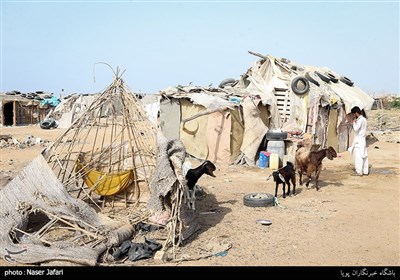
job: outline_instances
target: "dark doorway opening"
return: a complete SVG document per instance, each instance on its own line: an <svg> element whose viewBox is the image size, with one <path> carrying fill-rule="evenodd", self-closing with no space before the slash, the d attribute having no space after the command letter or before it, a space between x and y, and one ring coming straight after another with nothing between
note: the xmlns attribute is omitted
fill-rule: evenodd
<svg viewBox="0 0 400 280"><path fill-rule="evenodd" d="M8 126L13 125L13 117L14 115L13 102L9 102L9 103L4 104L3 109L3 125Z"/></svg>

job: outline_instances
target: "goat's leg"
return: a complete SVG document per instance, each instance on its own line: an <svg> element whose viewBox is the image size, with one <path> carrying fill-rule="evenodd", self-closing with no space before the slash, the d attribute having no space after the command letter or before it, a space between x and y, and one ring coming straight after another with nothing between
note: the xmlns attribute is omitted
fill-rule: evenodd
<svg viewBox="0 0 400 280"><path fill-rule="evenodd" d="M196 193L195 189L196 191L196 186L195 186L192 191L191 203L192 207L192 208L190 209L195 210L195 205L196 197L195 193Z"/></svg>
<svg viewBox="0 0 400 280"><path fill-rule="evenodd" d="M291 180L293 185L293 195L297 194L296 193L296 183L295 178L294 176Z"/></svg>
<svg viewBox="0 0 400 280"><path fill-rule="evenodd" d="M302 186L302 176L303 170L301 169L300 168L298 172L299 176L299 185Z"/></svg>
<svg viewBox="0 0 400 280"><path fill-rule="evenodd" d="M288 197L290 194L290 180L287 181L288 186L288 190L286 194Z"/></svg>
<svg viewBox="0 0 400 280"><path fill-rule="evenodd" d="M312 177L311 173L307 172L307 176L308 180L307 179L306 186L308 187L310 182L311 182Z"/></svg>
<svg viewBox="0 0 400 280"><path fill-rule="evenodd" d="M283 198L287 197L286 196L285 191L285 182L281 183L283 184Z"/></svg>
<svg viewBox="0 0 400 280"><path fill-rule="evenodd" d="M275 197L277 197L278 187L279 183L277 182L276 181L275 195Z"/></svg>
<svg viewBox="0 0 400 280"><path fill-rule="evenodd" d="M313 171L315 171L312 169L314 168L309 165L307 169L306 176L307 174L308 179L306 185L308 188L310 181L311 183L312 175Z"/></svg>
<svg viewBox="0 0 400 280"><path fill-rule="evenodd" d="M318 184L319 176L320 174L322 169L322 165L321 164L319 168L317 168L316 173L316 189L318 192L319 188Z"/></svg>

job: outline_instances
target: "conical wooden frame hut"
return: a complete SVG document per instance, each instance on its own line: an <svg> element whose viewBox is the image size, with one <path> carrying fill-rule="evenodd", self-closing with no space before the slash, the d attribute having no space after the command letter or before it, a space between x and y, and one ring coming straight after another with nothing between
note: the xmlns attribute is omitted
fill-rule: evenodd
<svg viewBox="0 0 400 280"><path fill-rule="evenodd" d="M124 83L117 70L114 81L105 89L80 118L76 119L66 131L56 139L52 145L43 151L43 155L59 179L71 194L79 198L99 204L106 205L106 201L111 201L114 207L114 202L124 202L125 206L142 201L146 202L149 196L149 182L155 170L157 149L156 144L156 127L149 119L139 100Z"/></svg>

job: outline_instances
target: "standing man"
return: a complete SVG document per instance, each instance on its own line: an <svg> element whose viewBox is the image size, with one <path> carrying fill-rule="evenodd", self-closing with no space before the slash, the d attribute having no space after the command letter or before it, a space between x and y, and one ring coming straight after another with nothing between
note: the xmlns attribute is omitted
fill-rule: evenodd
<svg viewBox="0 0 400 280"><path fill-rule="evenodd" d="M349 151L353 154L355 165L355 173L351 176L361 176L369 174L369 167L367 150L366 143L366 137L367 121L364 114L363 114L358 106L354 106L351 110L353 117L353 121L354 137L353 142L351 147L349 147Z"/></svg>

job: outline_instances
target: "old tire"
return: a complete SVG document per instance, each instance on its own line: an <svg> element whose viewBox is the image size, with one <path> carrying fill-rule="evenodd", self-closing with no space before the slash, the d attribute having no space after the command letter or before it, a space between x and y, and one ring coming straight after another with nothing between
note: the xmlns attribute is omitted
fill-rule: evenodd
<svg viewBox="0 0 400 280"><path fill-rule="evenodd" d="M267 140L283 140L287 139L287 132L281 132L267 131L266 136L265 136Z"/></svg>
<svg viewBox="0 0 400 280"><path fill-rule="evenodd" d="M40 127L43 129L49 129L56 126L56 123L54 119L47 119L45 120L40 123Z"/></svg>
<svg viewBox="0 0 400 280"><path fill-rule="evenodd" d="M325 75L328 76L333 83L337 83L339 80L335 75L329 72L325 72Z"/></svg>
<svg viewBox="0 0 400 280"><path fill-rule="evenodd" d="M291 87L294 93L300 95L304 94L308 92L310 87L309 82L305 77L301 76L296 76L298 77L294 78L291 84ZM300 86L299 88L299 83L302 84L300 83L304 84L304 86Z"/></svg>
<svg viewBox="0 0 400 280"><path fill-rule="evenodd" d="M222 80L220 84L219 85L220 88L224 88L224 86L228 84L232 84L236 83L236 80L232 78L229 78Z"/></svg>
<svg viewBox="0 0 400 280"><path fill-rule="evenodd" d="M313 78L310 72L306 72L305 77L312 83L319 87L320 85L318 81Z"/></svg>
<svg viewBox="0 0 400 280"><path fill-rule="evenodd" d="M272 194L264 193L250 193L252 194L248 194L243 197L243 203L245 206L252 207L261 207L274 206L274 197Z"/></svg>
<svg viewBox="0 0 400 280"><path fill-rule="evenodd" d="M329 78L328 76L317 71L315 71L315 74L322 80L327 83L331 82L330 76Z"/></svg>
<svg viewBox="0 0 400 280"><path fill-rule="evenodd" d="M340 81L348 85L349 86L353 86L354 84L354 82L353 82L348 78L344 76L341 76L340 79Z"/></svg>

